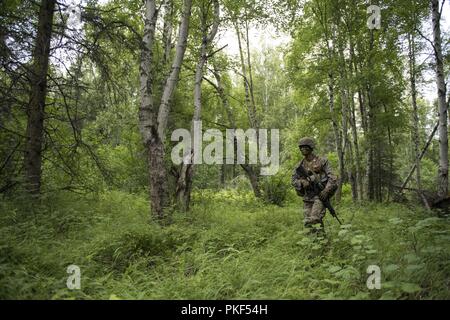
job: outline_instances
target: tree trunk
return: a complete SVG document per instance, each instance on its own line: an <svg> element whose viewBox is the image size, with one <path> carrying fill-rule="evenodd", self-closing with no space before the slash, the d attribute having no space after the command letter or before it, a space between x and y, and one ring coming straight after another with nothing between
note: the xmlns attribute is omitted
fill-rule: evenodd
<svg viewBox="0 0 450 320"><path fill-rule="evenodd" d="M414 158L414 162L416 169L416 187L418 191L419 196L422 200L427 208L430 210L429 205L423 194L421 180L420 158L419 143L420 145L419 132L419 119L417 103L416 78L416 72L415 49L415 41L414 34L412 33L408 35L409 53L409 66L411 94L412 106L413 111L412 115L413 129L412 140L413 144Z"/></svg>
<svg viewBox="0 0 450 320"><path fill-rule="evenodd" d="M254 194L256 198L261 198L262 196L261 190L260 187L260 180L259 182L260 177L258 173L254 171L254 166L253 166L246 164L241 164L241 166L246 174L249 180Z"/></svg>
<svg viewBox="0 0 450 320"><path fill-rule="evenodd" d="M341 136L335 114L334 97L334 89L333 76L331 72L327 75L329 79L328 84L329 106L333 129L335 140L336 151L338 156L339 174L338 184L338 188L336 192L336 201L340 201L341 197L342 181L345 171L343 161L343 154Z"/></svg>
<svg viewBox="0 0 450 320"><path fill-rule="evenodd" d="M438 92L439 124L439 153L438 184L438 196L443 198L448 196L448 134L447 123L448 119L447 115L448 111L448 107L446 103L446 88L444 74L443 60L441 44L440 19L439 4L439 0L431 0L432 20L434 43L434 48L436 68L436 80Z"/></svg>
<svg viewBox="0 0 450 320"><path fill-rule="evenodd" d="M208 35L207 32L207 24L208 12L202 8L201 13L202 18L201 19L203 38L200 50L200 56L196 67L194 91L194 113L191 126L191 136L194 136L194 123L201 120L202 102L201 103L202 91L202 83L204 72L204 68L207 61L207 51L209 46L213 41L218 30L220 14L220 8L218 0L214 0L214 22ZM188 211L190 202L194 172L194 165L193 161L195 157L194 148L191 148L191 162L186 164L181 163L181 169L176 189L176 196L179 208L183 211Z"/></svg>
<svg viewBox="0 0 450 320"><path fill-rule="evenodd" d="M432 141L435 134L438 129L439 125L439 121L435 126L428 138L428 139L418 158L419 161L421 161ZM400 188L400 192L402 192L405 188L414 172L416 168L416 164L414 164L409 173L405 179L405 180Z"/></svg>
<svg viewBox="0 0 450 320"><path fill-rule="evenodd" d="M24 160L26 188L29 193L37 196L40 192L41 180L42 147L44 131L44 124L45 104L47 92L47 79L50 51L50 46L53 22L53 17L56 1L54 0L42 0L39 13L38 27L33 56L33 63L31 75L31 88L26 135L27 139Z"/></svg>
<svg viewBox="0 0 450 320"><path fill-rule="evenodd" d="M184 0L182 19L180 26L176 50L170 73L165 83L158 110L155 108L153 92L153 88L155 80L153 66L155 63L153 60L153 50L156 26L158 15L155 0L146 0L145 4L146 8L145 15L144 35L142 45L140 72L140 81L141 103L139 114L139 125L144 144L147 149L149 173L151 212L156 219L163 219L166 215L166 209L169 205L168 188L168 179L167 172L164 161L165 157L164 141L170 107L170 102L177 84L180 71L186 48L190 16L192 4L192 0Z"/></svg>
<svg viewBox="0 0 450 320"><path fill-rule="evenodd" d="M259 127L259 123L257 115L256 105L254 95L253 79L252 68L250 50L249 28L248 23L247 12L247 8L245 8L246 17L245 20L246 39L247 55L248 74L249 84L249 89L251 101L251 110L253 122L251 125L254 129L258 129Z"/></svg>
<svg viewBox="0 0 450 320"><path fill-rule="evenodd" d="M181 70L182 64L186 50L189 27L192 5L192 0L184 0L182 19L179 31L175 55L172 65L170 74L166 82L161 99L161 102L159 107L157 120L158 126L157 128L160 139L164 142L165 138L165 131L167 127L168 117L170 109L170 101L172 97L179 79L179 75Z"/></svg>
<svg viewBox="0 0 450 320"><path fill-rule="evenodd" d="M358 189L358 200L363 200L364 193L363 176L362 172L361 163L359 144L357 128L356 121L356 111L353 91L350 90L351 94L349 95L350 103L350 121L352 137L352 141L354 148L354 154L356 169L356 178ZM357 76L357 65L355 60L354 53L353 45L351 36L349 37L350 55L350 62L349 64L350 74ZM360 110L363 111L361 92L358 87L358 99ZM361 116L362 122L364 123L365 114L362 113ZM364 124L363 126L363 131L365 132Z"/></svg>
<svg viewBox="0 0 450 320"><path fill-rule="evenodd" d="M225 88L223 87L222 80L220 73L219 73L217 65L214 62L213 67L213 74L215 78L217 83L216 85L212 84L213 85L221 100L222 104L224 108L229 122L232 128L236 128L236 122L234 117L233 110L231 109L227 95L225 93Z"/></svg>
<svg viewBox="0 0 450 320"><path fill-rule="evenodd" d="M372 72L371 65L372 67L372 57L374 45L374 34L373 29L370 32L370 41L367 65L369 69L369 76L367 81L366 79L366 88L368 111L367 113L368 115L367 129L369 146L367 164L367 169L368 192L367 196L369 200L377 200L377 189L375 172L376 134L377 124L374 122L376 121L375 106L373 99L372 90L371 76Z"/></svg>
<svg viewBox="0 0 450 320"><path fill-rule="evenodd" d="M143 139L144 145L148 147L153 134L155 134L154 130L156 121L155 116L153 91L154 73L153 66L155 63L153 60L153 49L156 24L158 16L155 0L146 0L145 5L145 14L144 33L141 48L140 75L140 86L141 102L139 112L139 128Z"/></svg>
<svg viewBox="0 0 450 320"><path fill-rule="evenodd" d="M219 183L221 188L223 188L225 187L226 175L226 165L224 162L220 167L220 178Z"/></svg>
<svg viewBox="0 0 450 320"><path fill-rule="evenodd" d="M254 97L253 93L253 89L251 67L248 33L248 25L246 20L247 50L247 60L249 71L249 76L247 76L247 71L242 45L241 37L241 33L239 29L237 24L235 22L235 27L237 35L241 63L243 82L244 80L245 99L250 127L257 130L259 126L258 122ZM251 185L254 193L255 197L259 198L262 196L259 183L260 178L259 169L258 165L240 164L249 179ZM258 131L257 132L257 141L259 140Z"/></svg>
<svg viewBox="0 0 450 320"><path fill-rule="evenodd" d="M164 21L162 39L164 51L163 58L163 64L167 63L169 61L170 53L170 52L172 48L172 39L173 25L171 21L173 16L173 2L169 0L165 0L163 5L164 9Z"/></svg>
<svg viewBox="0 0 450 320"><path fill-rule="evenodd" d="M392 141L392 137L390 125L387 125L388 142L389 150L388 152L389 156L389 172L393 173L394 171L394 156L393 151L394 149ZM383 178L382 180L381 161L381 156L380 154L379 161L379 173L378 171L379 177L379 183L378 187L379 189L379 193L378 197L379 201L382 201L382 184ZM391 200L390 199L390 196L393 192L393 182L392 175L389 175L387 185L388 183L387 201ZM377 149L381 151L382 150L382 146L381 146L378 141ZM387 108L385 104L383 103L384 108L384 112L387 113Z"/></svg>
<svg viewBox="0 0 450 320"><path fill-rule="evenodd" d="M367 115L364 98L363 91L361 87L360 83L358 83L358 90L357 88L358 99L359 109L361 117L361 122L364 134L368 133L367 132ZM358 71L358 63L357 63L355 54L354 50L354 46L352 38L350 37L349 43L350 51L350 58L353 63L350 65L353 65L355 76L359 76L360 74Z"/></svg>
<svg viewBox="0 0 450 320"><path fill-rule="evenodd" d="M153 215L156 219L162 219L167 216L166 209L169 204L168 189L167 176L167 172L164 161L165 155L164 144L156 133L152 135L152 138L147 147L148 152L149 168L150 198L151 204L151 208Z"/></svg>
<svg viewBox="0 0 450 320"><path fill-rule="evenodd" d="M340 38L339 35L337 40L338 46L339 72L340 80L339 85L341 105L341 112L342 134L343 141L342 148L342 163L344 164L345 162L347 147L350 153L349 156L351 166L348 166L347 175L349 180L351 179L352 196L355 201L357 197L357 189L355 183L355 179L352 179L354 177L353 170L353 151L350 144L348 134L349 105L349 95L347 75L346 64L341 36ZM347 177L341 175L341 185L347 181ZM345 166L343 165L342 172L341 174L345 174Z"/></svg>
<svg viewBox="0 0 450 320"><path fill-rule="evenodd" d="M228 99L223 88L221 78L216 66L214 64L214 72L213 72L217 82L217 85L214 86L221 99L223 105L227 114L228 119L232 127L236 128L236 123L233 112L230 107ZM255 197L260 198L262 195L260 188L259 177L260 179L259 173L255 171L254 166L246 164L240 164L250 182ZM237 150L236 141L236 137L234 137L233 145L235 158L234 163L232 169L232 175L234 179L236 176L236 148Z"/></svg>
<svg viewBox="0 0 450 320"><path fill-rule="evenodd" d="M356 125L355 104L352 95L351 100L350 108L351 106L350 114L350 118L351 122L350 122L352 134L352 142L354 149L354 155L355 171L355 176L357 188L357 199L362 201L364 192L363 185L363 177L361 169L361 164L359 144L357 129Z"/></svg>
<svg viewBox="0 0 450 320"><path fill-rule="evenodd" d="M241 33L237 25L238 24L235 24L236 34L237 32L238 45L241 63L242 76L243 78L245 94L245 99L247 110L248 117L250 125L252 128L256 128L256 119L251 99L250 84L250 82L247 76L247 70L244 57L241 38Z"/></svg>
<svg viewBox="0 0 450 320"><path fill-rule="evenodd" d="M352 198L353 202L357 202L359 198L358 193L358 182L356 174L354 169L355 167L355 157L354 155L352 143L348 143L347 145L349 152L347 153L348 155L351 166L347 166L347 173L349 182L350 182L352 194Z"/></svg>

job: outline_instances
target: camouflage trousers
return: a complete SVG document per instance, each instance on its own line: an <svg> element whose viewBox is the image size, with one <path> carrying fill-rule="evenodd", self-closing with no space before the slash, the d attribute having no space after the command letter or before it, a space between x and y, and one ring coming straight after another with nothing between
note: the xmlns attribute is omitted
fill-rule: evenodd
<svg viewBox="0 0 450 320"><path fill-rule="evenodd" d="M311 227L316 224L320 224L320 225L323 230L323 217L324 219L326 209L323 204L318 197L318 196L313 197L315 198L308 199L304 199L304 223L305 227Z"/></svg>

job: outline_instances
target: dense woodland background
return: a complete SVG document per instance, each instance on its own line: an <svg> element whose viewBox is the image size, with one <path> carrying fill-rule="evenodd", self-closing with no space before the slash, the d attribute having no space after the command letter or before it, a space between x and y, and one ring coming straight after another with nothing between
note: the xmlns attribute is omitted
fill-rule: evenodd
<svg viewBox="0 0 450 320"><path fill-rule="evenodd" d="M195 0L83 1L79 4L55 0L29 1L2 0L0 11L0 284L0 298L79 298L86 299L195 298L210 299L241 298L423 299L450 298L450 226L448 216L448 129L449 30L442 28L447 2L435 0L358 1L354 0ZM178 128L190 129L200 119L204 129L253 128L280 129L280 171L274 176L261 176L259 165L173 165L171 133ZM297 140L305 135L316 138L319 154L328 157L341 182L333 203L345 224L340 226L327 215L325 239L308 237L302 225L301 200L290 185L291 173L300 159ZM254 29L274 29L289 40L285 46L255 46ZM67 265L78 264L82 271L82 289L72 291L66 288ZM374 263L382 269L382 290L368 290L366 268ZM367 24L370 4L381 8L381 29L370 29ZM231 47L237 48L237 55L230 54Z"/></svg>

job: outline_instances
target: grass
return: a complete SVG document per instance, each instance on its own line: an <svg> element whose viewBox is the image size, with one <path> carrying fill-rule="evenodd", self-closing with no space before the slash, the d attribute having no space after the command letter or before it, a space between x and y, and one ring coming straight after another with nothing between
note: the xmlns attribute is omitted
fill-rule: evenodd
<svg viewBox="0 0 450 320"><path fill-rule="evenodd" d="M450 219L432 217L427 213L397 204L372 204L356 205L344 200L337 209L345 224L342 228L327 214L325 221L327 237L323 239L307 235L301 220L300 199L293 197L285 207L261 204L248 193L229 190L217 192L207 190L194 194L192 211L187 214L175 213L172 224L162 227L150 222L146 197L118 192L109 192L92 199L66 194L56 194L43 201L44 205L30 208L15 201L3 201L0 205L0 298L5 299L450 299ZM70 290L66 288L67 266L77 264L81 270L81 290ZM381 290L368 290L366 283L368 276L367 267L375 264L381 268Z"/></svg>

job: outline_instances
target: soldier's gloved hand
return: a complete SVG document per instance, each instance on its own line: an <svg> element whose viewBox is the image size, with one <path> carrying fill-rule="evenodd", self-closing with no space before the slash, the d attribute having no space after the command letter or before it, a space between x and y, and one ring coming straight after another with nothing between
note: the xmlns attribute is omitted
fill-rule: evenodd
<svg viewBox="0 0 450 320"><path fill-rule="evenodd" d="M313 174L312 173L309 177L309 180L313 183L317 180L316 176Z"/></svg>
<svg viewBox="0 0 450 320"><path fill-rule="evenodd" d="M328 192L325 188L324 190L320 192L319 197L321 201L326 201L328 198Z"/></svg>
<svg viewBox="0 0 450 320"><path fill-rule="evenodd" d="M303 188L308 188L310 184L308 180L304 179L300 179L301 183Z"/></svg>
<svg viewBox="0 0 450 320"><path fill-rule="evenodd" d="M301 189L302 185L300 180L298 179L293 179L292 182L292 186L296 189Z"/></svg>

